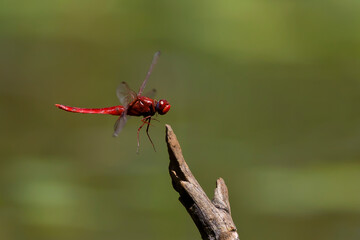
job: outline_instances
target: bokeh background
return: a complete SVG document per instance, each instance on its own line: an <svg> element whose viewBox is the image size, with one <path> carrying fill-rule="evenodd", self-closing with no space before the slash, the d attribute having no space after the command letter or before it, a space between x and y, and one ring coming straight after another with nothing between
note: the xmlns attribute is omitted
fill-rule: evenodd
<svg viewBox="0 0 360 240"><path fill-rule="evenodd" d="M360 2L355 0L335 1L266 1L262 0L222 1L62 0L47 1L3 0L0 5L0 203L0 239L74 240L137 239L201 239L197 229L178 200L178 195L172 188L167 168L168 159L164 135L164 123L171 124L180 141L188 164L208 195L212 197L217 177L223 177L229 188L233 218L242 239L290 239L345 240L360 239L360 21ZM157 148L156 153L142 132L140 154L136 155L136 131L141 119L133 117L118 138L111 137L116 116L69 114L54 107L55 103L81 107L103 107L119 105L114 91L121 81L126 81L136 90L140 86L156 49L163 52L146 88L157 88L159 98L165 98L173 105L169 113L159 117L150 131Z"/></svg>

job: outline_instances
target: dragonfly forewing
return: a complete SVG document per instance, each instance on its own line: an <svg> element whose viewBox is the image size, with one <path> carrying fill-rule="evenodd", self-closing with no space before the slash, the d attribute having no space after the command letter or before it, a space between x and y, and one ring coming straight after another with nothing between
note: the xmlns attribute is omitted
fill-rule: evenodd
<svg viewBox="0 0 360 240"><path fill-rule="evenodd" d="M143 91L145 88L147 82L152 72L153 68L156 64L159 57L161 53L162 52L158 51L154 54L152 62L145 78L141 86L137 95L140 96L142 95Z"/></svg>

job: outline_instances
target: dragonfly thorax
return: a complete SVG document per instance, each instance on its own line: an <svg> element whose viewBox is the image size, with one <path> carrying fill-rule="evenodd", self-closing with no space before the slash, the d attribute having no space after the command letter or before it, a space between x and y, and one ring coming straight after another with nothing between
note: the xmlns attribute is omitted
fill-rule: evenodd
<svg viewBox="0 0 360 240"><path fill-rule="evenodd" d="M127 112L127 115L136 116L142 116L146 117L148 116L152 116L156 113L155 104L156 106L156 101L150 98L141 96L139 97L131 103L129 104Z"/></svg>

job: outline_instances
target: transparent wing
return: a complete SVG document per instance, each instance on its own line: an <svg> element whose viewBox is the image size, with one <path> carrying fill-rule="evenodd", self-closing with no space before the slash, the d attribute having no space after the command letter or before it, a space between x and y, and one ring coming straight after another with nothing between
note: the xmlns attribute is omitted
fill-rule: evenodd
<svg viewBox="0 0 360 240"><path fill-rule="evenodd" d="M115 123L114 127L114 131L113 136L116 137L117 137L120 132L121 132L127 121L126 112L124 112L117 120Z"/></svg>
<svg viewBox="0 0 360 240"><path fill-rule="evenodd" d="M122 82L118 87L116 91L117 96L121 104L126 108L129 103L131 103L135 98L136 100L137 94L133 91L131 90L126 82Z"/></svg>
<svg viewBox="0 0 360 240"><path fill-rule="evenodd" d="M139 96L143 94L142 93L150 76L154 66L155 66L160 55L161 54L160 51L158 51L154 54L152 62L145 78L141 86L137 95Z"/></svg>
<svg viewBox="0 0 360 240"><path fill-rule="evenodd" d="M152 99L154 99L156 95L157 91L156 89L151 89L153 90L148 91L143 95L147 97L148 97Z"/></svg>

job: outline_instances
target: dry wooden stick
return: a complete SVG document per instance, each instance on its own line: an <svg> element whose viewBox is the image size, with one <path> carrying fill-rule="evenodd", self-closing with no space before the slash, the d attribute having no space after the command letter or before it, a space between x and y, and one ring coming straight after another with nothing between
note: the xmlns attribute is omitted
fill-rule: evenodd
<svg viewBox="0 0 360 240"><path fill-rule="evenodd" d="M237 230L231 216L230 206L228 196L228 190L223 179L219 178L216 183L214 198L211 202L193 175L184 159L180 145L170 125L166 125L166 139L170 161L169 168L169 172L172 179L172 184L174 188L180 195L179 199L192 218L198 229L203 240L239 240Z"/></svg>

